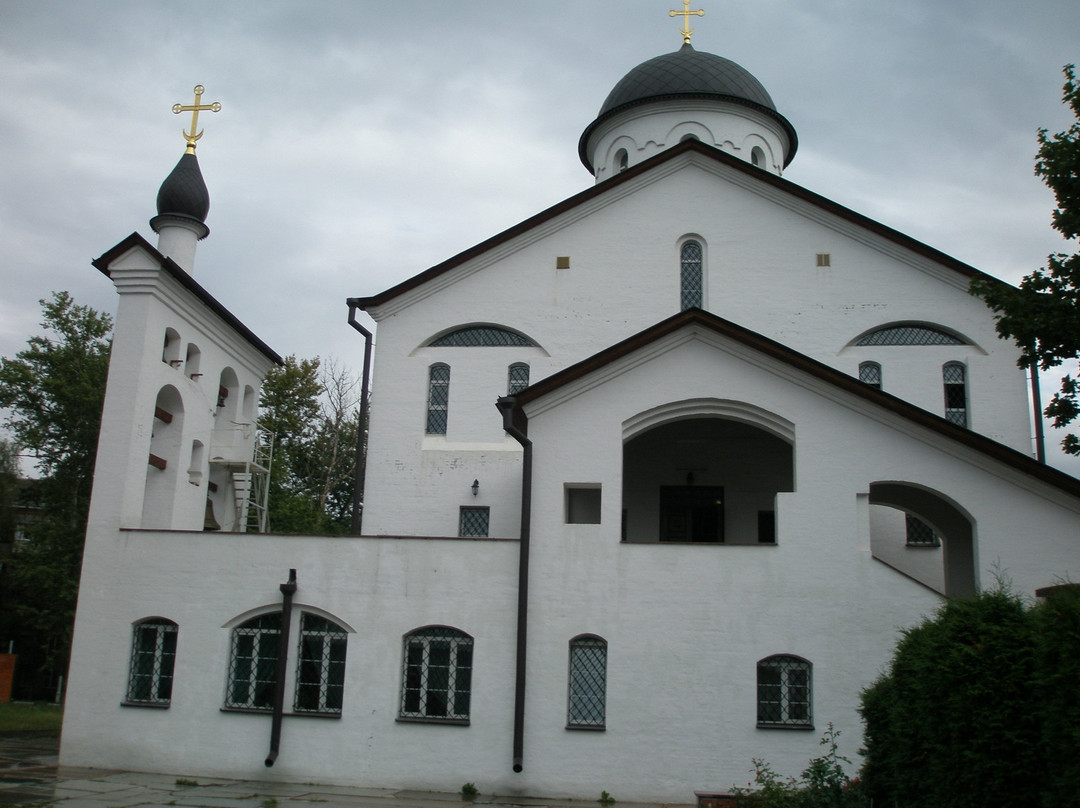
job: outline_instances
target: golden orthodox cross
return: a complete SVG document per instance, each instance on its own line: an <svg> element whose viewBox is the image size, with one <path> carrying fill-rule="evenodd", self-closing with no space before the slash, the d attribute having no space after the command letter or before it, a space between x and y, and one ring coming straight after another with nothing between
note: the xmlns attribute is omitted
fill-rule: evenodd
<svg viewBox="0 0 1080 808"><path fill-rule="evenodd" d="M190 131L182 130L185 139L187 143L186 153L194 154L196 143L203 135L203 131L198 130L198 116L200 111L218 112L222 107L218 101L205 105L199 103L204 91L203 85L196 85L194 89L195 98L192 105L175 104L172 108L172 113L177 114L184 112L192 112L192 118Z"/></svg>
<svg viewBox="0 0 1080 808"><path fill-rule="evenodd" d="M694 29L689 29L689 16L705 16L705 10L699 10L691 11L689 7L690 5L690 0L683 0L684 4L684 11L669 10L669 17L681 16L684 18L683 27L679 32L684 36L684 43L690 43L692 34L694 33Z"/></svg>

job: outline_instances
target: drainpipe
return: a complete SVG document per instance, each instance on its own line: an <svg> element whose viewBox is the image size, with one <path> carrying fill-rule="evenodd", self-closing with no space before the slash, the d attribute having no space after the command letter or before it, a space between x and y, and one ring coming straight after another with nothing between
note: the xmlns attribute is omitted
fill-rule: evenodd
<svg viewBox="0 0 1080 808"><path fill-rule="evenodd" d="M348 323L364 337L365 342L359 422L356 451L356 465L351 527L351 535L358 537L361 533L362 509L361 497L366 473L366 443L369 384L372 343L372 333L358 323L355 316L360 303L360 298L348 298L347 302L349 309Z"/></svg>
<svg viewBox="0 0 1080 808"><path fill-rule="evenodd" d="M1031 385L1034 414L1035 438L1036 459L1041 463L1046 463L1044 430L1038 367L1038 361L1034 350L1032 350L1031 379Z"/></svg>
<svg viewBox="0 0 1080 808"><path fill-rule="evenodd" d="M270 749L264 765L269 768L273 766L279 754L282 721L284 708L285 680L287 669L287 656L291 623L292 600L297 588L295 569L290 569L288 582L281 584L279 588L283 595L282 613L282 624L276 672L277 677L273 710Z"/></svg>
<svg viewBox="0 0 1080 808"><path fill-rule="evenodd" d="M496 405L503 417L503 429L523 447L523 454L518 588L514 718L513 741L513 772L520 773L523 769L523 749L527 637L528 579L531 518L532 462L532 443L525 434L513 424L513 416L516 400L513 396L499 397Z"/></svg>

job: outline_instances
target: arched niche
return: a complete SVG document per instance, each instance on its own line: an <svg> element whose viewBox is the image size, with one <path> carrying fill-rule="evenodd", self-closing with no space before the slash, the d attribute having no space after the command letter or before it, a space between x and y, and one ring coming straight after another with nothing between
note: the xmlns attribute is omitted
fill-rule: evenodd
<svg viewBox="0 0 1080 808"><path fill-rule="evenodd" d="M147 528L168 528L172 526L173 512L177 491L180 467L188 458L181 458L181 448L183 436L184 406L182 396L174 386L166 385L159 390L151 417L151 438L145 480L142 519L142 527Z"/></svg>

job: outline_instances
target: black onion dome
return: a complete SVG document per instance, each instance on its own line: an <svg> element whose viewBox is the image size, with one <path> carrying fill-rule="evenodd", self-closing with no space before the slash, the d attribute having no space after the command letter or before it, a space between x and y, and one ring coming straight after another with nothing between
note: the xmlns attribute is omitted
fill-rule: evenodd
<svg viewBox="0 0 1080 808"><path fill-rule="evenodd" d="M210 202L208 190L203 178L196 155L186 152L162 184L157 195L157 210L159 216L168 215L195 219L199 222L204 222L209 212Z"/></svg>
<svg viewBox="0 0 1080 808"><path fill-rule="evenodd" d="M683 98L710 99L740 104L764 113L778 122L788 135L791 145L785 164L789 163L795 152L797 140L794 128L777 110L770 96L761 83L743 67L728 59L710 53L697 51L687 42L678 51L653 58L635 67L618 82L606 98L595 121L588 126L579 142L579 154L586 167L593 171L586 152L589 137L602 122L626 109L653 102Z"/></svg>

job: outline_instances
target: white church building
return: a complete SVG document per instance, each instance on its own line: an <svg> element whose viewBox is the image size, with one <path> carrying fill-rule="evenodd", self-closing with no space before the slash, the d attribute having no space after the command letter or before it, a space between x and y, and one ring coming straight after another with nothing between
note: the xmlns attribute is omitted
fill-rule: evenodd
<svg viewBox="0 0 1080 808"><path fill-rule="evenodd" d="M695 792L722 792L747 781L752 758L766 758L781 773L801 772L829 722L843 733L842 751L853 758L860 739L859 695L881 672L903 627L1005 575L1024 594L1080 575L1080 482L1035 460L1027 382L1015 346L997 337L991 312L967 288L980 271L781 177L797 150L796 131L747 69L686 44L634 68L617 84L580 139L578 153L595 185L388 290L347 301L377 322L362 536L285 536L261 531L255 406L262 377L280 359L190 276L209 201L192 145L158 194L157 247L135 233L93 262L116 285L119 301L78 608L61 751L61 764L454 792L469 781L486 794L693 802Z"/></svg>

